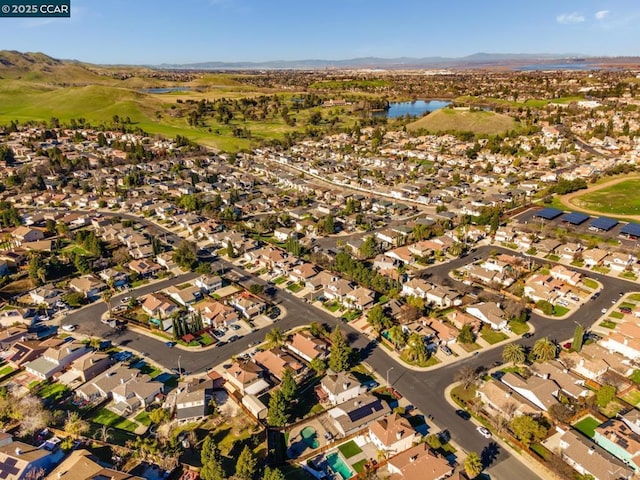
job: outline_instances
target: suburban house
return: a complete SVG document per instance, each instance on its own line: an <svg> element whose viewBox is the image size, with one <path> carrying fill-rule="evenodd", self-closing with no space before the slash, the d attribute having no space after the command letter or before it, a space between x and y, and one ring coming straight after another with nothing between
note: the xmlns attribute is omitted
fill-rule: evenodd
<svg viewBox="0 0 640 480"><path fill-rule="evenodd" d="M311 278L315 276L319 273L320 269L316 266L312 264L308 263L303 263L293 267L289 272L289 278L293 281L298 282L304 284Z"/></svg>
<svg viewBox="0 0 640 480"><path fill-rule="evenodd" d="M136 273L141 277L146 278L154 275L160 271L162 267L156 263L148 259L134 259L127 265L129 269Z"/></svg>
<svg viewBox="0 0 640 480"><path fill-rule="evenodd" d="M605 258L603 262L605 267L609 268L614 272L622 272L629 268L637 262L637 258L631 255L616 252L612 252Z"/></svg>
<svg viewBox="0 0 640 480"><path fill-rule="evenodd" d="M230 301L230 305L237 309L245 318L250 319L262 313L266 308L266 303L258 297L252 295L247 292L243 292L233 297Z"/></svg>
<svg viewBox="0 0 640 480"><path fill-rule="evenodd" d="M7 328L0 331L0 350L4 351L8 350L17 342L22 340L26 340L29 335L28 329L23 325L17 326L8 325Z"/></svg>
<svg viewBox="0 0 640 480"><path fill-rule="evenodd" d="M617 479L629 480L634 476L634 471L602 448L589 440L581 434L569 429L560 439L561 458L582 475L592 475L595 480L604 480Z"/></svg>
<svg viewBox="0 0 640 480"><path fill-rule="evenodd" d="M308 362L310 362L316 358L326 358L328 354L328 345L326 341L317 338L306 332L298 332L293 335L287 348Z"/></svg>
<svg viewBox="0 0 640 480"><path fill-rule="evenodd" d="M210 299L209 298L192 306L194 310L199 311L202 316L203 320L211 326L218 327L231 325L239 320L238 312L233 308L219 301Z"/></svg>
<svg viewBox="0 0 640 480"><path fill-rule="evenodd" d="M225 368L224 376L227 381L225 384L225 388L235 391L239 391L243 395L247 394L256 395L268 389L270 386L264 379L264 371L262 367L252 362L236 362Z"/></svg>
<svg viewBox="0 0 640 480"><path fill-rule="evenodd" d="M276 228L273 235L276 240L281 243L286 242L290 238L297 235L295 231L291 229L287 228Z"/></svg>
<svg viewBox="0 0 640 480"><path fill-rule="evenodd" d="M21 480L31 478L42 478L38 476L39 471L49 472L64 456L64 452L59 448L52 451L45 448L40 448L18 441L14 441L11 435L0 431L0 478L8 480Z"/></svg>
<svg viewBox="0 0 640 480"><path fill-rule="evenodd" d="M164 290L175 302L181 305L186 307L195 303L202 298L202 293L199 287L194 285L189 285L183 288L180 288L176 286L171 286Z"/></svg>
<svg viewBox="0 0 640 480"><path fill-rule="evenodd" d="M594 434L593 441L605 450L622 461L636 472L640 472L640 436L623 421L618 419L613 418L608 420L596 428Z"/></svg>
<svg viewBox="0 0 640 480"><path fill-rule="evenodd" d="M397 413L393 413L387 417L375 421L369 428L369 439L378 449L387 452L392 455L399 452L409 449L413 444L419 440L420 436L411 425L408 420Z"/></svg>
<svg viewBox="0 0 640 480"><path fill-rule="evenodd" d="M45 477L45 480L57 480L63 478L67 480L145 480L141 477L102 466L98 458L94 457L88 450L80 449L71 451L68 457L53 470L50 474Z"/></svg>
<svg viewBox="0 0 640 480"><path fill-rule="evenodd" d="M167 296L162 293L155 292L145 296L142 305L142 310L151 317L158 318L166 318L179 310L175 303L172 302Z"/></svg>
<svg viewBox="0 0 640 480"><path fill-rule="evenodd" d="M44 239L44 234L40 229L33 228L26 226L18 226L12 233L13 238L14 238L18 245L25 243L39 241Z"/></svg>
<svg viewBox="0 0 640 480"><path fill-rule="evenodd" d="M581 274L572 270L568 269L562 265L557 265L550 269L550 275L555 279L557 279L567 283L570 285L575 286L579 284L582 278Z"/></svg>
<svg viewBox="0 0 640 480"><path fill-rule="evenodd" d="M542 378L553 380L562 390L564 394L576 400L580 398L590 397L593 392L584 386L584 380L568 370L563 364L555 360L542 363L535 363L530 367L533 374Z"/></svg>
<svg viewBox="0 0 640 480"><path fill-rule="evenodd" d="M304 365L297 361L293 356L279 348L270 348L272 349L256 352L253 358L255 362L259 364L279 380L281 380L286 369L292 370L293 374L296 375L300 374L304 369Z"/></svg>
<svg viewBox="0 0 640 480"><path fill-rule="evenodd" d="M612 353L618 353L631 360L636 360L640 358L640 326L634 323L624 322L617 325L615 331L611 333L601 341L601 346Z"/></svg>
<svg viewBox="0 0 640 480"><path fill-rule="evenodd" d="M351 399L355 398L366 391L366 387L361 384L350 372L341 372L339 373L329 373L323 377L320 384L316 389L316 393L323 395L326 400L333 405L341 404Z"/></svg>
<svg viewBox="0 0 640 480"><path fill-rule="evenodd" d="M335 427L341 434L345 436L364 428L372 422L389 414L391 410L387 403L383 403L380 399L368 393L363 393L358 396L340 404L327 412L331 418Z"/></svg>
<svg viewBox="0 0 640 480"><path fill-rule="evenodd" d="M592 249L588 249L582 252L582 259L585 266L590 268L602 264L603 260L607 257L608 253L606 250L595 248Z"/></svg>
<svg viewBox="0 0 640 480"><path fill-rule="evenodd" d="M64 343L57 347L50 347L38 358L24 365L26 371L35 376L44 380L48 380L55 374L63 370L74 361L90 351L87 345L75 340Z"/></svg>
<svg viewBox="0 0 640 480"><path fill-rule="evenodd" d="M127 285L129 281L129 275L125 272L116 270L112 268L108 268L102 271L97 275L105 282L112 281L115 288L122 287Z"/></svg>
<svg viewBox="0 0 640 480"><path fill-rule="evenodd" d="M526 379L512 372L508 372L500 379L503 383L532 403L534 405L542 410L546 411L552 406L558 403L557 396L560 389L558 385L551 380L533 375Z"/></svg>
<svg viewBox="0 0 640 480"><path fill-rule="evenodd" d="M608 361L612 355L596 343L589 345L585 345L580 352L573 351L565 354L565 357L569 359L569 363L572 371L585 378L596 381L609 370L609 365Z"/></svg>
<svg viewBox="0 0 640 480"><path fill-rule="evenodd" d="M62 290L55 288L51 284L47 284L30 291L29 294L33 303L37 305L41 305L46 304L48 308L52 308L57 302L62 300L63 292Z"/></svg>
<svg viewBox="0 0 640 480"><path fill-rule="evenodd" d="M110 356L105 353L93 351L89 351L74 361L67 372L63 373L58 380L64 384L69 385L75 382L79 382L84 383L97 376L111 366L113 362Z"/></svg>
<svg viewBox="0 0 640 480"><path fill-rule="evenodd" d="M504 313L496 303L488 302L482 302L466 307L466 312L491 326L492 329L496 330L500 330L507 326L507 322Z"/></svg>
<svg viewBox="0 0 640 480"><path fill-rule="evenodd" d="M203 291L207 293L210 293L223 287L222 277L210 275L203 275L195 280L195 285Z"/></svg>
<svg viewBox="0 0 640 480"><path fill-rule="evenodd" d="M191 381L179 383L177 389L168 394L164 404L165 408L169 408L170 411L175 413L175 419L180 423L185 422L198 421L207 415L208 406L210 401L213 397L213 379L195 379Z"/></svg>
<svg viewBox="0 0 640 480"><path fill-rule="evenodd" d="M389 472L392 473L388 480L442 480L449 477L453 474L454 469L445 458L440 456L432 451L426 443L421 443L389 459L387 464Z"/></svg>
<svg viewBox="0 0 640 480"><path fill-rule="evenodd" d="M73 279L69 281L69 287L75 291L84 294L86 298L94 298L98 296L100 292L106 289L107 285L93 274L89 274Z"/></svg>
<svg viewBox="0 0 640 480"><path fill-rule="evenodd" d="M509 421L515 416L527 414L535 415L541 413L541 409L526 398L500 381L492 379L482 383L476 392L476 396L482 401L484 410L491 416L496 416L505 415Z"/></svg>
<svg viewBox="0 0 640 480"><path fill-rule="evenodd" d="M368 308L373 306L375 299L375 293L371 290L364 287L357 287L349 292L344 298L344 303L349 307L362 311Z"/></svg>

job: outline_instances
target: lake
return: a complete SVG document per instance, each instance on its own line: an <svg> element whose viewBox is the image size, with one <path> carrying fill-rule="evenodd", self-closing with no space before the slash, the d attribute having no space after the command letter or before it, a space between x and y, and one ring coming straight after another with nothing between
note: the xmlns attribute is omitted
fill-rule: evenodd
<svg viewBox="0 0 640 480"><path fill-rule="evenodd" d="M144 93L156 94L160 94L176 92L186 92L191 90L191 87L185 87L187 86L183 87L176 87L154 88L144 89L140 91Z"/></svg>
<svg viewBox="0 0 640 480"><path fill-rule="evenodd" d="M389 105L389 109L385 111L378 111L374 112L374 116L384 116L388 118L396 118L403 117L408 114L413 117L421 117L427 112L432 112L446 107L452 103L448 101L434 100L427 101L421 100L409 102L391 102Z"/></svg>

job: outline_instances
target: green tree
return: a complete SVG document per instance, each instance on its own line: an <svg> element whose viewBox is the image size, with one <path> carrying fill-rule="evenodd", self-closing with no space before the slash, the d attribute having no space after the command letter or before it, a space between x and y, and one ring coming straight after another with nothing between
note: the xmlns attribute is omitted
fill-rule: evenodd
<svg viewBox="0 0 640 480"><path fill-rule="evenodd" d="M154 424L158 425L166 422L170 419L171 415L169 410L162 408L158 408L151 411L148 416L150 421Z"/></svg>
<svg viewBox="0 0 640 480"><path fill-rule="evenodd" d="M516 343L510 343L503 348L502 357L505 362L511 362L514 366L519 365L524 363L526 357L524 347Z"/></svg>
<svg viewBox="0 0 640 480"><path fill-rule="evenodd" d="M575 329L572 343L572 347L576 352L580 352L582 348L584 336L584 328L582 325L578 324Z"/></svg>
<svg viewBox="0 0 640 480"><path fill-rule="evenodd" d="M313 359L309 363L309 367L318 375L320 375L325 372L327 367L324 359L318 357Z"/></svg>
<svg viewBox="0 0 640 480"><path fill-rule="evenodd" d="M543 425L539 423L532 417L528 415L522 415L515 418L511 423L511 429L518 440L527 446L540 441L545 438L548 429Z"/></svg>
<svg viewBox="0 0 640 480"><path fill-rule="evenodd" d="M288 421L287 404L283 393L279 388L272 393L269 403L267 420L269 425L278 427L282 427L286 425Z"/></svg>
<svg viewBox="0 0 640 480"><path fill-rule="evenodd" d="M471 327L472 326L468 324L464 324L460 331L460 332L457 338L457 342L464 344L471 344L475 342L475 336Z"/></svg>
<svg viewBox="0 0 640 480"><path fill-rule="evenodd" d="M113 292L109 289L105 289L102 293L101 296L102 300L106 303L108 311L109 316L111 316L111 300L113 296Z"/></svg>
<svg viewBox="0 0 640 480"><path fill-rule="evenodd" d="M464 462L464 468L465 472L470 479L473 479L479 476L483 469L483 465L480 456L475 452L469 452Z"/></svg>
<svg viewBox="0 0 640 480"><path fill-rule="evenodd" d="M199 472L200 476L203 480L225 480L226 477L220 461L219 452L214 438L209 434L205 439L201 451L201 459L202 467Z"/></svg>
<svg viewBox="0 0 640 480"><path fill-rule="evenodd" d="M249 287L249 291L254 295L259 295L263 293L264 292L264 288L263 285L259 284L251 284Z"/></svg>
<svg viewBox="0 0 640 480"><path fill-rule="evenodd" d="M281 389L285 399L288 403L296 397L297 391L297 385L293 375L293 371L289 368L285 368L281 382Z"/></svg>
<svg viewBox="0 0 640 480"><path fill-rule="evenodd" d="M378 243L374 235L369 235L365 240L359 250L360 256L366 258L371 258L375 256L379 252L379 248Z"/></svg>
<svg viewBox="0 0 640 480"><path fill-rule="evenodd" d="M395 325L388 330L389 339L397 349L403 348L406 344L407 339L407 335L400 325Z"/></svg>
<svg viewBox="0 0 640 480"><path fill-rule="evenodd" d="M416 332L409 334L407 342L407 354L410 360L415 362L421 364L427 361L429 356L428 354L423 336Z"/></svg>
<svg viewBox="0 0 640 480"><path fill-rule="evenodd" d="M322 225L322 229L325 234L331 234L335 233L335 220L333 216L334 215L328 214L323 221Z"/></svg>
<svg viewBox="0 0 640 480"><path fill-rule="evenodd" d="M543 362L551 360L557 357L557 345L550 340L546 337L535 342L535 343L532 349L532 352L535 358L539 362Z"/></svg>
<svg viewBox="0 0 640 480"><path fill-rule="evenodd" d="M536 302L536 307L540 310L546 315L552 315L554 311L554 309L553 305L549 302L545 300L538 300L540 301Z"/></svg>
<svg viewBox="0 0 640 480"><path fill-rule="evenodd" d="M277 468L266 467L263 475L262 480L285 480L285 477L283 473Z"/></svg>
<svg viewBox="0 0 640 480"><path fill-rule="evenodd" d="M245 445L239 456L237 460L236 467L236 477L237 477L243 480L252 480L254 477L256 472L257 460L249 447Z"/></svg>
<svg viewBox="0 0 640 480"><path fill-rule="evenodd" d="M367 318L369 324L378 333L391 327L392 323L391 319L385 315L384 310L382 306L378 304L371 308L368 313Z"/></svg>
<svg viewBox="0 0 640 480"><path fill-rule="evenodd" d="M274 347L279 347L283 345L285 340L285 336L282 331L278 328L274 326L265 336L265 340L269 348Z"/></svg>
<svg viewBox="0 0 640 480"><path fill-rule="evenodd" d="M600 407L604 408L615 398L616 392L616 387L612 385L604 385L597 391L596 395L596 399L597 403Z"/></svg>
<svg viewBox="0 0 640 480"><path fill-rule="evenodd" d="M36 253L32 253L30 257L29 263L28 267L29 277L35 280L39 280L39 275L38 273L41 268L44 268L45 265L40 254Z"/></svg>
<svg viewBox="0 0 640 480"><path fill-rule="evenodd" d="M190 270L194 268L197 262L196 248L195 244L186 240L182 240L176 249L173 254L173 261L181 268L185 270Z"/></svg>
<svg viewBox="0 0 640 480"><path fill-rule="evenodd" d="M64 431L70 436L75 439L86 434L89 430L90 426L88 422L80 417L80 415L76 412L69 412L66 420L64 424Z"/></svg>
<svg viewBox="0 0 640 480"><path fill-rule="evenodd" d="M335 372L338 373L349 369L350 365L350 359L352 351L350 347L347 344L345 339L342 334L341 330L337 326L331 337L332 344L330 348L329 361L329 368Z"/></svg>

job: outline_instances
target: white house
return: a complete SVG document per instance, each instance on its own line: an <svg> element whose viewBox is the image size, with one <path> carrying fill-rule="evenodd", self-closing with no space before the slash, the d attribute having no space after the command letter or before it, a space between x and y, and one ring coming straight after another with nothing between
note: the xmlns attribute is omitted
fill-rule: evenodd
<svg viewBox="0 0 640 480"><path fill-rule="evenodd" d="M505 318L504 313L498 305L498 304L491 302L482 302L466 307L466 312L473 316L490 325L493 330L500 330L507 326L507 322Z"/></svg>
<svg viewBox="0 0 640 480"><path fill-rule="evenodd" d="M336 374L328 374L321 380L321 387L327 396L330 403L334 405L341 404L351 399L355 398L366 391L366 389L351 373L345 372L341 372Z"/></svg>

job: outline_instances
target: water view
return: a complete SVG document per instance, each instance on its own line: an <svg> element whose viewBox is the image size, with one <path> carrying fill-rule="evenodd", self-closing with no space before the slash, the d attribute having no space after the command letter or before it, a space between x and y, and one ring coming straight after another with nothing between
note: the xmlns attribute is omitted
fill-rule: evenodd
<svg viewBox="0 0 640 480"><path fill-rule="evenodd" d="M391 102L388 110L384 111L373 112L375 116L384 116L388 118L397 118L402 117L408 114L413 117L421 117L427 112L432 112L446 107L452 103L448 101L434 100L427 101L421 100L409 102Z"/></svg>
<svg viewBox="0 0 640 480"><path fill-rule="evenodd" d="M186 92L191 90L191 87L183 86L185 87L172 87L156 88L152 88L140 90L144 93L156 94L160 94L176 92Z"/></svg>

